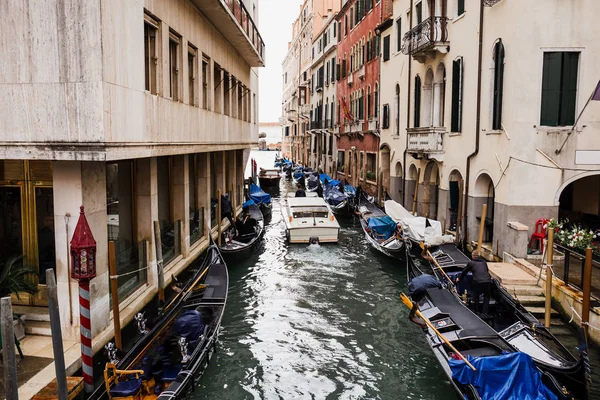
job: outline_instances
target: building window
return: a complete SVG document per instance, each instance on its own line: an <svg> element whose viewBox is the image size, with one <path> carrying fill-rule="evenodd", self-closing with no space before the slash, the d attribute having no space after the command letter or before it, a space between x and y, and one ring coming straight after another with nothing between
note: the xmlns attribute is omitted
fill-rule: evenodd
<svg viewBox="0 0 600 400"><path fill-rule="evenodd" d="M333 25L333 36L335 39L337 32L337 24L334 20Z"/></svg>
<svg viewBox="0 0 600 400"><path fill-rule="evenodd" d="M401 18L398 18L396 21L396 52L400 52L401 51L402 39Z"/></svg>
<svg viewBox="0 0 600 400"><path fill-rule="evenodd" d="M176 34L174 32L170 32L169 39L169 58L170 88L170 96L172 100L176 101L180 101L180 83L179 85L180 58L179 54L180 50L179 47L181 38Z"/></svg>
<svg viewBox="0 0 600 400"><path fill-rule="evenodd" d="M379 115L379 89L378 83L375 84L374 97L374 116L376 119Z"/></svg>
<svg viewBox="0 0 600 400"><path fill-rule="evenodd" d="M224 114L227 115L231 115L231 101L230 90L231 86L230 77L229 73L226 71L224 71L223 77L223 81L224 103Z"/></svg>
<svg viewBox="0 0 600 400"><path fill-rule="evenodd" d="M367 180L376 182L377 180L377 171L376 154L371 153L367 153L366 162L366 178Z"/></svg>
<svg viewBox="0 0 600 400"><path fill-rule="evenodd" d="M160 227L160 233L162 245L163 259L164 265L166 265L177 256L180 254L180 236L181 234L179 221L175 222L173 216L171 201L171 197L173 188L171 175L172 171L172 158L168 156L157 158L157 180L158 202L158 216Z"/></svg>
<svg viewBox="0 0 600 400"><path fill-rule="evenodd" d="M345 15L344 18L344 36L347 36L349 28L348 25L349 24L348 19L348 15Z"/></svg>
<svg viewBox="0 0 600 400"><path fill-rule="evenodd" d="M217 63L214 63L213 83L214 89L213 87L214 95L213 93L214 105L214 111L220 113L222 112L222 90L221 85L222 75L222 71L220 67Z"/></svg>
<svg viewBox="0 0 600 400"><path fill-rule="evenodd" d="M383 107L382 112L383 110L382 121L382 129L388 129L389 127L389 104L384 104Z"/></svg>
<svg viewBox="0 0 600 400"><path fill-rule="evenodd" d="M395 131L396 135L400 135L400 88L398 84L396 85L395 96Z"/></svg>
<svg viewBox="0 0 600 400"><path fill-rule="evenodd" d="M371 87L369 86L367 90L367 118L370 120L372 116L372 98Z"/></svg>
<svg viewBox="0 0 600 400"><path fill-rule="evenodd" d="M198 184L197 171L197 155L191 153L188 157L189 167L188 171L189 175L189 225L190 245L195 243L204 235L204 209L198 206L198 198L199 196L197 182Z"/></svg>
<svg viewBox="0 0 600 400"><path fill-rule="evenodd" d="M418 25L422 23L422 2L420 2L415 6L416 10L416 14L417 24Z"/></svg>
<svg viewBox="0 0 600 400"><path fill-rule="evenodd" d="M350 29L353 29L355 22L354 12L354 8L351 8L350 11Z"/></svg>
<svg viewBox="0 0 600 400"><path fill-rule="evenodd" d="M243 86L240 81L237 84L237 103L238 101L237 118L241 120L245 119L244 118L243 101Z"/></svg>
<svg viewBox="0 0 600 400"><path fill-rule="evenodd" d="M210 108L209 105L209 73L210 69L209 64L209 60L205 57L203 57L202 64L202 107L207 110Z"/></svg>
<svg viewBox="0 0 600 400"><path fill-rule="evenodd" d="M465 0L457 0L457 5L458 9L457 11L457 15L460 16L465 13Z"/></svg>
<svg viewBox="0 0 600 400"><path fill-rule="evenodd" d="M415 79L415 84L414 103L415 101L414 108L414 127L416 128L420 127L420 120L421 98L421 80L420 76L416 76Z"/></svg>
<svg viewBox="0 0 600 400"><path fill-rule="evenodd" d="M188 48L188 80L189 100L189 104L194 106L197 105L196 96L196 87L197 65L196 59L197 55L197 49L190 45Z"/></svg>
<svg viewBox="0 0 600 400"><path fill-rule="evenodd" d="M543 62L542 98L541 105L541 125L546 126L566 126L573 125L575 121L575 116L578 72L579 52L545 52Z"/></svg>
<svg viewBox="0 0 600 400"><path fill-rule="evenodd" d="M503 89L504 61L504 47L500 39L495 45L494 50L494 81L493 104L493 115L492 130L502 130L502 111Z"/></svg>
<svg viewBox="0 0 600 400"><path fill-rule="evenodd" d="M345 150L338 150L337 155L337 171L343 173L344 173L345 165Z"/></svg>
<svg viewBox="0 0 600 400"><path fill-rule="evenodd" d="M159 29L159 23L155 20L147 15L144 15L144 54L145 76L145 90L146 90L153 94L157 94L157 66L158 62L157 51L157 41Z"/></svg>
<svg viewBox="0 0 600 400"><path fill-rule="evenodd" d="M451 132L461 132L462 126L462 114L463 92L463 58L459 58L453 61L452 101L451 120Z"/></svg>

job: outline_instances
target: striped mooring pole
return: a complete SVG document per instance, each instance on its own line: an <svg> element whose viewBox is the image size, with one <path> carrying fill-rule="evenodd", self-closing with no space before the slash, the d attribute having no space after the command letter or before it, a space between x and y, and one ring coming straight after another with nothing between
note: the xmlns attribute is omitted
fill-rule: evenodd
<svg viewBox="0 0 600 400"><path fill-rule="evenodd" d="M91 324L90 303L89 280L79 280L80 326L81 351L82 355L82 372L84 383L84 389L86 393L91 393L93 390L93 381L92 338Z"/></svg>

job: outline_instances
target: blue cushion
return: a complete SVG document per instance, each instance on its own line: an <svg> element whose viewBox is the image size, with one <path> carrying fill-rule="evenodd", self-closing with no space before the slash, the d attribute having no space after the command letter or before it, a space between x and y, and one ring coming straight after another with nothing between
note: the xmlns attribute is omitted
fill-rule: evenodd
<svg viewBox="0 0 600 400"><path fill-rule="evenodd" d="M165 382L171 382L175 380L181 370L181 365L173 365L171 366L167 366L163 367L163 374L162 381Z"/></svg>
<svg viewBox="0 0 600 400"><path fill-rule="evenodd" d="M140 390L142 383L142 379L130 379L130 380L117 383L116 385L111 388L110 392L111 396L116 397L126 397L136 395Z"/></svg>

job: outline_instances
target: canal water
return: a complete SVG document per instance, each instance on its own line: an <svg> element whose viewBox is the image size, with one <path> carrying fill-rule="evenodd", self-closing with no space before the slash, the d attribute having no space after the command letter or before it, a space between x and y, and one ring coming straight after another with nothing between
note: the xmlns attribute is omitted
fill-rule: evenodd
<svg viewBox="0 0 600 400"><path fill-rule="evenodd" d="M289 245L285 242L284 225L280 214L281 199L296 188L282 179L280 195L274 197L273 218L267 229L262 246L248 259L229 263L230 283L229 295L217 352L190 398L199 399L455 399L454 392L417 327L407 320L408 311L399 299L400 292L406 291L406 273L403 263L377 254L366 244L358 221L351 219L341 220L340 244L319 246ZM275 154L271 152L252 152L259 166L272 167Z"/></svg>

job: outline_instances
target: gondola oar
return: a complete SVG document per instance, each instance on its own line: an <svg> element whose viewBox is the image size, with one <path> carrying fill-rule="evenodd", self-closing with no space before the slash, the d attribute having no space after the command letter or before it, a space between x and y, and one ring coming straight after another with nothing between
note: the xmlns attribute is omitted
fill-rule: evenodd
<svg viewBox="0 0 600 400"><path fill-rule="evenodd" d="M476 369L456 348L439 332L427 318L423 316L421 312L417 308L415 314L424 321L426 325L434 331L438 337L442 339L459 357L461 359L474 371L476 371ZM402 292L400 297L402 301L408 308L412 310L415 306L409 298Z"/></svg>
<svg viewBox="0 0 600 400"><path fill-rule="evenodd" d="M425 251L426 251L428 257L433 261L436 266L442 273L450 283L454 287L454 283L444 270L437 261L431 254L427 248L425 246L423 242L420 242L420 247Z"/></svg>

